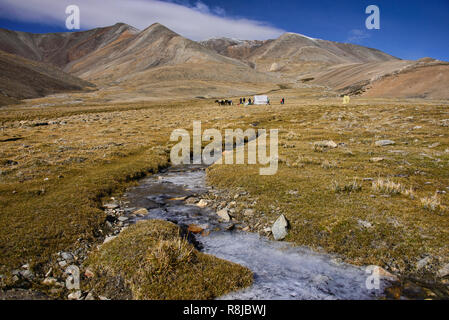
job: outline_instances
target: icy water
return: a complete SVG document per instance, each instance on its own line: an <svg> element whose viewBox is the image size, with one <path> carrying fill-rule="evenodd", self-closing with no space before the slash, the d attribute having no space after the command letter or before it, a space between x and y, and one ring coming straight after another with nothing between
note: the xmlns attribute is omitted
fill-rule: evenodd
<svg viewBox="0 0 449 320"><path fill-rule="evenodd" d="M254 285L247 289L229 294L220 299L278 299L375 299L383 290L368 290L365 283L369 274L362 268L338 262L330 255L316 253L306 248L296 247L288 243L272 241L259 235L236 230L227 231L229 224L219 222L214 211L209 208L200 208L195 205L185 203L184 197L199 196L209 191L205 182L205 168L200 166L189 166L185 167L173 167L164 172L144 179L140 185L128 191L125 195L125 199L129 201L127 210L131 211L135 208L146 207L149 211L148 216L139 219L161 219L171 221L180 225L187 225L194 224L210 231L210 235L196 237L202 247L203 252L246 266L254 273ZM382 289L386 284L381 284Z"/></svg>

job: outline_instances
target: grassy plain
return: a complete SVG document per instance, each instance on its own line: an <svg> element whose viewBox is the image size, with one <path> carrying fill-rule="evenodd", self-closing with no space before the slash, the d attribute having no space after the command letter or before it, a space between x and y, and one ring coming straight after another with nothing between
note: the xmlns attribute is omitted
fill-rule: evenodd
<svg viewBox="0 0 449 320"><path fill-rule="evenodd" d="M349 105L343 106L340 99L331 93L310 89L295 90L287 89L270 93L272 106L221 107L206 99L183 101L126 103L87 102L64 104L62 99L46 98L29 101L24 105L0 108L0 272L5 273L28 262L36 269L43 269L47 262L55 258L55 252L76 247L79 242L94 242L101 236L105 217L100 205L107 196L118 195L138 178L169 165L170 133L177 128L191 129L193 120L201 120L204 128L275 128L280 130L280 167L275 176L259 176L257 166L240 165L211 167L208 172L209 182L217 187L229 190L244 189L255 199L256 218L268 226L283 212L292 224L286 240L341 255L347 261L358 264L378 264L397 272L414 272L415 262L429 255L435 268L449 262L449 219L448 215L449 197L449 105L448 101L353 99ZM396 141L394 145L379 147L374 142L385 139ZM339 145L335 148L323 147L319 142L331 140ZM286 98L287 105L280 106L278 102L282 97ZM63 99L77 99L81 93Z"/></svg>

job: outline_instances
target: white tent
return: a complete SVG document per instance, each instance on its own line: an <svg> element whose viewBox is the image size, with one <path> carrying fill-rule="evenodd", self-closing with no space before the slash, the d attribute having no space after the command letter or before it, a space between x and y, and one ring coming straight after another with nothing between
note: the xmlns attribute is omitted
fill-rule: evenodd
<svg viewBox="0 0 449 320"><path fill-rule="evenodd" d="M254 96L254 104L257 105L267 105L269 103L268 96L264 95L259 95L261 96Z"/></svg>

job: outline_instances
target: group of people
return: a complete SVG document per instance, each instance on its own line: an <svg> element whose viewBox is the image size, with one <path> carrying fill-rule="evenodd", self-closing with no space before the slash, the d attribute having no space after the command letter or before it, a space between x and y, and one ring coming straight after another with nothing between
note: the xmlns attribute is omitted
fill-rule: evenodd
<svg viewBox="0 0 449 320"><path fill-rule="evenodd" d="M245 99L247 98L240 98L239 101L239 105L246 105L247 101L248 103L248 105L252 105L254 102L251 98ZM216 100L215 103L217 103L220 105L229 105L229 106L233 105L233 101L231 100ZM285 98L282 98L280 102L281 106L285 104ZM269 98L267 101L268 106L269 105L271 104Z"/></svg>
<svg viewBox="0 0 449 320"><path fill-rule="evenodd" d="M246 104L247 99L245 98L240 98L239 103L239 105ZM251 105L253 102L251 98L248 98L248 105Z"/></svg>

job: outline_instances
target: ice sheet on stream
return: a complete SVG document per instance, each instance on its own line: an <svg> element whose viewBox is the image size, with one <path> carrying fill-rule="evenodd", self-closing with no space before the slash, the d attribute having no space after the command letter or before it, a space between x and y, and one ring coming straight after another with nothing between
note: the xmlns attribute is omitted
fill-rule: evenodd
<svg viewBox="0 0 449 320"><path fill-rule="evenodd" d="M330 255L317 253L306 248L296 247L284 242L271 241L256 234L236 231L213 232L207 237L198 236L197 240L204 246L203 252L246 266L255 274L253 286L245 290L230 294L220 299L372 299L384 290L371 291L366 288L366 282L368 275L363 268L336 262ZM173 203L169 198L191 194L201 194L208 190L205 181L205 171L195 167L167 170L169 171L144 180L140 186L128 192L128 197L131 201L131 205L137 201L136 197L145 197L156 203L160 203L160 207L149 209L149 215L143 219L163 219L186 225L193 224L203 225L212 229L220 225L214 212L209 208L202 209L196 206L187 205L181 201Z"/></svg>
<svg viewBox="0 0 449 320"><path fill-rule="evenodd" d="M354 266L334 261L331 256L316 253L306 248L294 247L287 243L270 241L255 234L239 232L219 232L200 239L204 247L204 252L245 266L252 270L255 277L253 286L248 289L230 294L221 299L267 299L370 299L375 298L374 293L366 288L366 280L368 276L363 268L359 268Z"/></svg>

